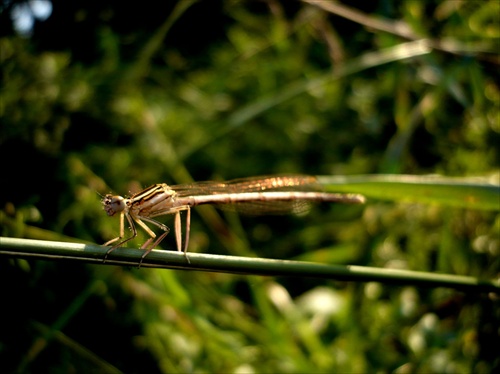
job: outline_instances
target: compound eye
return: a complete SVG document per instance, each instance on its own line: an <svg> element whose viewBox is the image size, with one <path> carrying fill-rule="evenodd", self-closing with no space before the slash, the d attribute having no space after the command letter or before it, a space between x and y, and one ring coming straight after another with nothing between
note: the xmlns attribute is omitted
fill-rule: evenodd
<svg viewBox="0 0 500 374"><path fill-rule="evenodd" d="M108 216L113 216L116 212L121 212L125 209L126 205L123 197L120 196L106 195L103 200L102 202L104 209L106 212Z"/></svg>

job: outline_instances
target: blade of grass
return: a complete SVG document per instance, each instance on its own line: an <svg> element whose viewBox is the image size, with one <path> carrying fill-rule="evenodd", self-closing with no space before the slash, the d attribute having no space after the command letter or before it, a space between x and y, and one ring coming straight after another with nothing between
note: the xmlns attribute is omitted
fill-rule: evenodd
<svg viewBox="0 0 500 374"><path fill-rule="evenodd" d="M51 335L53 339L58 341L61 344L67 347L78 355L92 364L97 371L109 373L123 373L120 370L81 344L66 335L60 331L54 331L48 326L33 320L32 324L36 330L38 330L43 336Z"/></svg>
<svg viewBox="0 0 500 374"><path fill-rule="evenodd" d="M154 250L143 261L142 267L167 268L175 269L196 270L241 274L249 274L273 276L290 276L313 277L344 281L353 281L364 282L373 281L391 284L436 287L448 287L479 292L493 292L500 293L500 285L499 281L481 280L472 277L411 271L357 266L343 266L284 260L189 253L190 265L182 253L170 251ZM43 241L1 237L0 242L0 255L25 258L72 260L101 264L108 247L70 243ZM111 255L106 264L136 266L143 252L137 249L121 248Z"/></svg>
<svg viewBox="0 0 500 374"><path fill-rule="evenodd" d="M327 190L339 192L360 193L369 198L396 201L419 203L432 203L456 207L483 210L500 210L500 188L498 184L493 184L489 178L459 178L435 176L389 175L361 175L357 176L318 176L318 180Z"/></svg>
<svg viewBox="0 0 500 374"><path fill-rule="evenodd" d="M59 317L51 327L43 327L43 333L39 336L35 338L31 346L24 357L19 367L19 372L25 372L31 363L46 349L53 339L62 334L61 332L67 324L82 307L88 299L95 292L97 285L96 281L85 288L73 301L68 307ZM1 244L4 238L3 237L0 241ZM38 325L39 328L42 325ZM102 360L96 360L100 362Z"/></svg>

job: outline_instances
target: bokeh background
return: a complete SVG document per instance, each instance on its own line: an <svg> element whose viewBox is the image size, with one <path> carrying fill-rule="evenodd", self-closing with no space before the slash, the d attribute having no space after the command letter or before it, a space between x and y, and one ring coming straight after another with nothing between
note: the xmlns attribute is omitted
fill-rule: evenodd
<svg viewBox="0 0 500 374"><path fill-rule="evenodd" d="M114 1L10 0L0 4L0 82L1 235L64 241L103 243L118 234L118 221L105 216L100 203L101 195L112 192L124 195L156 183L174 184L280 173L299 173L315 175L400 174L492 177L498 183L500 130L499 107L500 2L496 1L230 1L141 1L134 4ZM301 278L279 278L26 260L0 258L2 326L0 330L0 372L125 372L129 373L208 372L260 373L267 372L386 372L487 373L499 369L499 301L493 295L471 294L450 290ZM229 213L210 214L212 221L193 212L190 251L290 259L447 273L494 279L499 274L500 222L498 213L445 207L371 200L365 207L318 206L306 216L244 217ZM172 235L161 244L163 249L176 249ZM138 247L146 237L141 236L129 246ZM161 220L171 226L171 217Z"/></svg>

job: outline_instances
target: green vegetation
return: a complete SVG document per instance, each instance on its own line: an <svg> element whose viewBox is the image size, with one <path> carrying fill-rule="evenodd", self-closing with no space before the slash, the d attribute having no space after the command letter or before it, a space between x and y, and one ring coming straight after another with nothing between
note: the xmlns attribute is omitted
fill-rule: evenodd
<svg viewBox="0 0 500 374"><path fill-rule="evenodd" d="M51 16L36 22L29 36L16 32L12 21L24 2L12 1L0 6L0 61L2 72L0 96L0 152L3 174L0 198L0 236L70 242L102 243L117 235L119 223L104 214L99 196L110 192L126 194L159 182L174 184L282 173L317 174L328 191L364 193L369 200L365 206L321 205L302 216L248 217L203 207L193 210L190 252L302 261L367 269L369 282L300 276L266 276L102 265L66 260L19 258L0 251L0 278L4 292L2 311L4 322L0 336L1 372L110 372L311 373L315 372L486 373L498 370L500 310L498 294L443 287L420 287L403 278L400 284L378 282L368 269L420 271L439 279L438 273L498 282L500 271L500 199L499 195L500 93L499 82L500 4L497 0L461 2L451 1L355 2L348 9L339 2L285 1L185 1L169 2L146 1L127 8L108 2L54 2ZM172 234L160 246L165 250L176 249ZM123 255L145 242L142 232ZM160 220L172 227L171 216Z"/></svg>

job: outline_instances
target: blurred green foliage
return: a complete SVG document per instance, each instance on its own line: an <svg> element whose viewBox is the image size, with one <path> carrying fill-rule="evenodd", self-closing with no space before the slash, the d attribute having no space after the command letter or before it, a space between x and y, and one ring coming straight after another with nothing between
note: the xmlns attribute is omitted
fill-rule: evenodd
<svg viewBox="0 0 500 374"><path fill-rule="evenodd" d="M67 237L101 243L117 235L118 222L105 216L98 195L113 191L122 194L159 182L175 183L279 173L341 175L385 173L491 177L498 184L500 109L499 69L500 7L499 1L350 1L350 15L341 3L297 1L144 1L129 7L106 1L88 3L52 0L52 14L44 21L36 21L29 35L20 35L14 28L13 18L23 1L12 1L0 6L0 60L2 71L0 98L0 147L2 167L0 206L2 210L1 235L59 240ZM0 275L4 292L2 312L4 323L0 337L0 360L3 372L175 372L421 372L486 373L498 370L500 307L495 296L466 294L451 290L387 286L376 283L358 284L312 279L279 279L250 276L82 265L73 263L15 260L2 257ZM246 218L202 208L192 224L191 247L192 251L308 260L470 275L490 280L499 276L500 220L498 213L427 205L372 201L365 207L317 207L306 217ZM162 246L170 250L175 246L170 236ZM131 245L141 245L142 236Z"/></svg>

